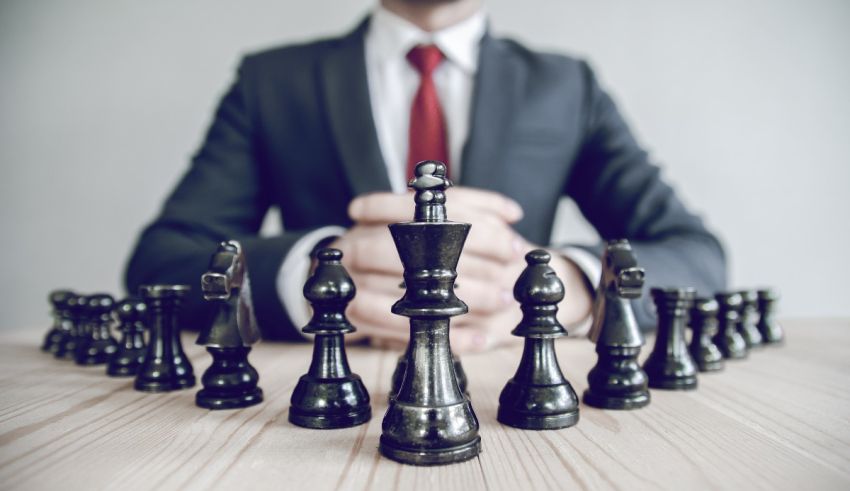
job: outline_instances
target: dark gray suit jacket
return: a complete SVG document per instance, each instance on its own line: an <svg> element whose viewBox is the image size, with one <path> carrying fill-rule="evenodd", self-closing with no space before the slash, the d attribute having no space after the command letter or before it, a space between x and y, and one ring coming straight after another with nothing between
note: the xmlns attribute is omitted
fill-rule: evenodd
<svg viewBox="0 0 850 491"><path fill-rule="evenodd" d="M266 338L299 338L281 303L275 286L278 270L290 247L305 233L328 224L351 225L345 209L353 196L390 189L370 109L364 53L367 21L345 37L280 48L245 57L239 69L238 78L222 100L207 135L190 168L166 202L160 216L144 230L126 269L126 286L133 293L140 284L156 282L197 284L218 242L230 238L241 240L246 252L258 322ZM690 285L707 294L725 286L725 258L720 244L697 217L687 211L637 144L610 97L601 89L586 62L563 56L533 52L512 41L486 36L482 41L473 102L470 133L463 151L461 185L490 189L513 197L524 208L525 216L514 228L532 243L548 244L559 197L570 195L603 239L630 238L641 265L647 269L647 285ZM187 304L184 326L200 328L211 318L197 288ZM285 232L274 238L256 236L266 213L272 205L280 208ZM653 323L651 304L646 296L636 304L638 321L645 327ZM602 244L586 247L598 255Z"/></svg>

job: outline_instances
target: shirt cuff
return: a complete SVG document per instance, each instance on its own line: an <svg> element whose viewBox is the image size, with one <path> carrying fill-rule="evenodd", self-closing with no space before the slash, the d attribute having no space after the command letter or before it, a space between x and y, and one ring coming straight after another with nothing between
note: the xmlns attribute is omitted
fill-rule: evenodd
<svg viewBox="0 0 850 491"><path fill-rule="evenodd" d="M303 296L303 286L308 278L312 259L309 254L321 241L329 237L341 235L346 232L345 228L337 226L326 226L310 232L302 237L291 247L282 264L278 273L276 284L279 297L293 325L299 330L308 323L312 314L309 304Z"/></svg>
<svg viewBox="0 0 850 491"><path fill-rule="evenodd" d="M563 256L574 263L581 271L585 277L588 287L593 295L595 286L600 280L602 274L601 261L598 257L581 248L568 246L557 249ZM587 335L590 329L592 322L592 314L588 314L586 318L575 323L568 327L569 335L575 337L583 337Z"/></svg>

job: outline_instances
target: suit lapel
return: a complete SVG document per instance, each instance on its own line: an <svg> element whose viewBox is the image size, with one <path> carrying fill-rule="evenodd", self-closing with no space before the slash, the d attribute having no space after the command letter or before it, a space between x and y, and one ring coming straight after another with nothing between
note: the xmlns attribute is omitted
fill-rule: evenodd
<svg viewBox="0 0 850 491"><path fill-rule="evenodd" d="M378 141L370 102L365 57L364 39L368 23L368 18L354 32L340 39L337 45L331 49L325 58L321 60L320 73L330 126L339 155L353 192L354 196L377 191L390 191L391 187Z"/></svg>
<svg viewBox="0 0 850 491"><path fill-rule="evenodd" d="M463 185L497 190L506 184L500 170L506 163L503 158L505 146L509 139L512 120L520 100L521 74L521 66L502 42L492 37L487 33L482 40L479 58L479 67L476 77L471 116L470 132L464 147L461 181Z"/></svg>

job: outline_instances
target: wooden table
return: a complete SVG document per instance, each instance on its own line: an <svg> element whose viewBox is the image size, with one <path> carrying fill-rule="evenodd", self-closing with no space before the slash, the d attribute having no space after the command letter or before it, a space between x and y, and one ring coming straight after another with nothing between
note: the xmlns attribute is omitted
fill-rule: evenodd
<svg viewBox="0 0 850 491"><path fill-rule="evenodd" d="M496 420L497 396L519 361L519 346L464 357L474 407L480 420L483 452L478 459L450 466L422 468L401 465L381 457L377 450L390 376L398 353L360 348L348 350L352 368L362 376L372 396L375 417L367 425L341 430L311 430L295 427L286 421L290 395L298 376L307 369L310 353L308 345L258 344L251 356L267 398L263 404L243 410L211 412L194 407L194 390L152 395L133 391L131 380L106 378L101 367L79 367L37 351L43 331L19 331L0 335L0 489L156 489L283 489L302 490L349 489L641 489L850 489L850 321L846 320L786 321L788 343L754 352L749 360L729 363L725 372L700 377L700 389L685 393L654 391L651 405L638 411L603 411L582 405L579 425L559 431L524 431L502 426ZM588 340L559 340L559 358L567 376L579 394L586 388L586 375L596 358ZM199 375L209 363L208 355L187 336L185 345Z"/></svg>

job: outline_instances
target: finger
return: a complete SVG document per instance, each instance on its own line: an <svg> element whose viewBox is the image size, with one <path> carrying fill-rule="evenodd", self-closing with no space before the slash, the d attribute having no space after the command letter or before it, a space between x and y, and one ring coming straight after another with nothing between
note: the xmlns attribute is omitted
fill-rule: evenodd
<svg viewBox="0 0 850 491"><path fill-rule="evenodd" d="M461 299L468 305L470 314L489 315L498 312L500 312L514 303L512 292L510 288L505 288L493 282L484 281L476 279L468 278L458 282L458 288L456 292Z"/></svg>
<svg viewBox="0 0 850 491"><path fill-rule="evenodd" d="M457 269L458 274L457 283L462 286L467 279L474 279L479 281L494 282L502 285L506 280L506 271L509 269L504 262L494 260L471 253L465 253L460 257Z"/></svg>
<svg viewBox="0 0 850 491"><path fill-rule="evenodd" d="M401 297L404 293L404 287L402 289L403 277L400 269L399 274L395 275L379 273L364 273L356 276L355 281L358 292L369 292L391 296L397 299Z"/></svg>
<svg viewBox="0 0 850 491"><path fill-rule="evenodd" d="M365 291L359 292L348 308L347 315L357 328L363 330L371 335L375 332L393 331L406 336L409 329L407 318L390 313L392 306L399 297Z"/></svg>
<svg viewBox="0 0 850 491"><path fill-rule="evenodd" d="M464 187L454 187L447 190L447 201L452 210L468 207L483 212L495 215L508 223L513 223L519 221L523 215L522 207L514 200L503 194L493 191L476 188Z"/></svg>
<svg viewBox="0 0 850 491"><path fill-rule="evenodd" d="M361 195L350 202L348 212L351 219L359 223L380 223L385 224L412 220L414 202L413 204L412 193L399 194L384 192Z"/></svg>
<svg viewBox="0 0 850 491"><path fill-rule="evenodd" d="M520 257L524 248L524 240L507 223L496 217L471 210L465 210L457 214L456 220L472 224L464 249L464 253L470 253L505 262L513 260Z"/></svg>
<svg viewBox="0 0 850 491"><path fill-rule="evenodd" d="M357 225L351 229L333 245L343 252L342 262L354 276L359 272L367 273L390 274L400 277L403 271L401 262L391 237L385 226L371 226Z"/></svg>

